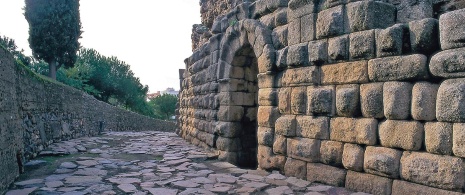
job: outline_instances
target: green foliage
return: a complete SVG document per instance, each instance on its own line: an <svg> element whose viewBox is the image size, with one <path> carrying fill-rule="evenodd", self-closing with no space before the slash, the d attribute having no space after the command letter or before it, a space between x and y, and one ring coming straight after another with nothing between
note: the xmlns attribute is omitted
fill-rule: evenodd
<svg viewBox="0 0 465 195"><path fill-rule="evenodd" d="M176 105L177 101L177 97L173 95L168 94L164 94L162 95L152 99L150 99L149 104L153 106L155 113L156 118L164 119L168 119L175 114Z"/></svg>
<svg viewBox="0 0 465 195"><path fill-rule="evenodd" d="M50 77L55 78L54 72L63 65L68 68L74 66L77 57L76 54L80 47L78 40L82 34L79 12L79 0L25 0L26 5L24 14L29 24L29 43L33 52L33 56L37 59L43 60L49 64L50 68Z"/></svg>
<svg viewBox="0 0 465 195"><path fill-rule="evenodd" d="M14 56L16 65L17 64L21 64L25 66L30 66L32 62L32 58L24 54L24 50L18 50L18 48L14 40L5 36L1 37L0 35L0 46L8 51Z"/></svg>

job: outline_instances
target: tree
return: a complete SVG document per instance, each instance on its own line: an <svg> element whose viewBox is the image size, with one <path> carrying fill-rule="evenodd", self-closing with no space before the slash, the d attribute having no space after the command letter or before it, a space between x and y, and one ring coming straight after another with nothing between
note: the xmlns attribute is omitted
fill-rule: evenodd
<svg viewBox="0 0 465 195"><path fill-rule="evenodd" d="M28 67L31 65L32 61L31 57L27 56L24 54L24 50L18 50L18 48L14 40L8 37L5 36L1 37L0 35L0 47L2 47L12 54L14 56L16 65L17 64L21 64Z"/></svg>
<svg viewBox="0 0 465 195"><path fill-rule="evenodd" d="M76 54L80 47L78 40L80 37L82 32L79 11L79 0L25 0L25 17L29 24L29 43L35 58L43 60L49 64L49 75L52 79L56 79L56 72L63 64L66 68L74 66L77 57Z"/></svg>
<svg viewBox="0 0 465 195"><path fill-rule="evenodd" d="M168 94L164 94L155 98L151 99L149 103L153 106L155 110L155 114L158 114L161 119L168 119L175 114L176 105L177 101L177 97L173 95Z"/></svg>

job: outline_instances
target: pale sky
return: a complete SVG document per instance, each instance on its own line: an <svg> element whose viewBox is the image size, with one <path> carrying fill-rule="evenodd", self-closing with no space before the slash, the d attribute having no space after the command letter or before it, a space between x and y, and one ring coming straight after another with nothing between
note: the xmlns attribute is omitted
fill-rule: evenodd
<svg viewBox="0 0 465 195"><path fill-rule="evenodd" d="M82 47L94 49L106 56L114 56L130 65L131 69L140 80L143 85L148 85L151 92L161 91L169 87L179 88L178 69L184 69L184 59L191 55L191 37L192 24L200 24L200 11L199 0L80 0L80 10L82 27L84 32L80 41ZM31 54L28 42L28 24L23 15L24 0L0 0L0 35L15 39L17 45L26 51L27 56Z"/></svg>

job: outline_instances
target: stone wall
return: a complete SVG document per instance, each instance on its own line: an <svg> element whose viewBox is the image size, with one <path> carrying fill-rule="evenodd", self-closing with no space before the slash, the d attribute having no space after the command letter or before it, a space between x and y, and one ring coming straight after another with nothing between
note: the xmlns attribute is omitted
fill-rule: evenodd
<svg viewBox="0 0 465 195"><path fill-rule="evenodd" d="M98 135L100 131L123 131L127 130L134 131L152 130L165 131L174 131L175 125L171 122L155 120L135 113L120 109L100 101L83 92L62 84L51 82L44 78L38 76L23 67L19 67L14 64L13 57L6 51L0 48L0 145L0 195L19 174L26 160L34 157L51 143L78 137Z"/></svg>
<svg viewBox="0 0 465 195"><path fill-rule="evenodd" d="M179 134L192 143L218 152L219 158L241 166L270 170L278 170L288 175L374 194L459 194L465 190L465 25L465 11L463 1L443 1L427 0L423 1L287 0L259 0L240 4L227 13L216 18L210 29L212 37L197 49L187 60L180 98L178 121Z"/></svg>

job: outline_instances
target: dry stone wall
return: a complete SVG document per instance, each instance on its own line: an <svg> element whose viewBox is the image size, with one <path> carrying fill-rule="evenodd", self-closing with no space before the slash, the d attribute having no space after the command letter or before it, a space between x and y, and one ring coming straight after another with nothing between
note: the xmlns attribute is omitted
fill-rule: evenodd
<svg viewBox="0 0 465 195"><path fill-rule="evenodd" d="M233 8L227 13L216 18L210 29L212 35L208 42L198 47L186 61L186 70L183 77L178 114L179 135L195 144L216 151L221 159L243 166L268 170L278 170L288 175L374 194L461 194L465 189L465 12L462 1L389 1L323 0L258 0L254 2L244 2Z"/></svg>
<svg viewBox="0 0 465 195"><path fill-rule="evenodd" d="M19 174L25 161L34 157L51 143L62 140L85 136L96 136L102 131L141 131L145 130L174 131L175 123L156 120L135 113L120 109L100 101L85 93L64 85L51 82L39 77L23 67L15 66L13 57L5 50L0 48L0 157L0 195Z"/></svg>

